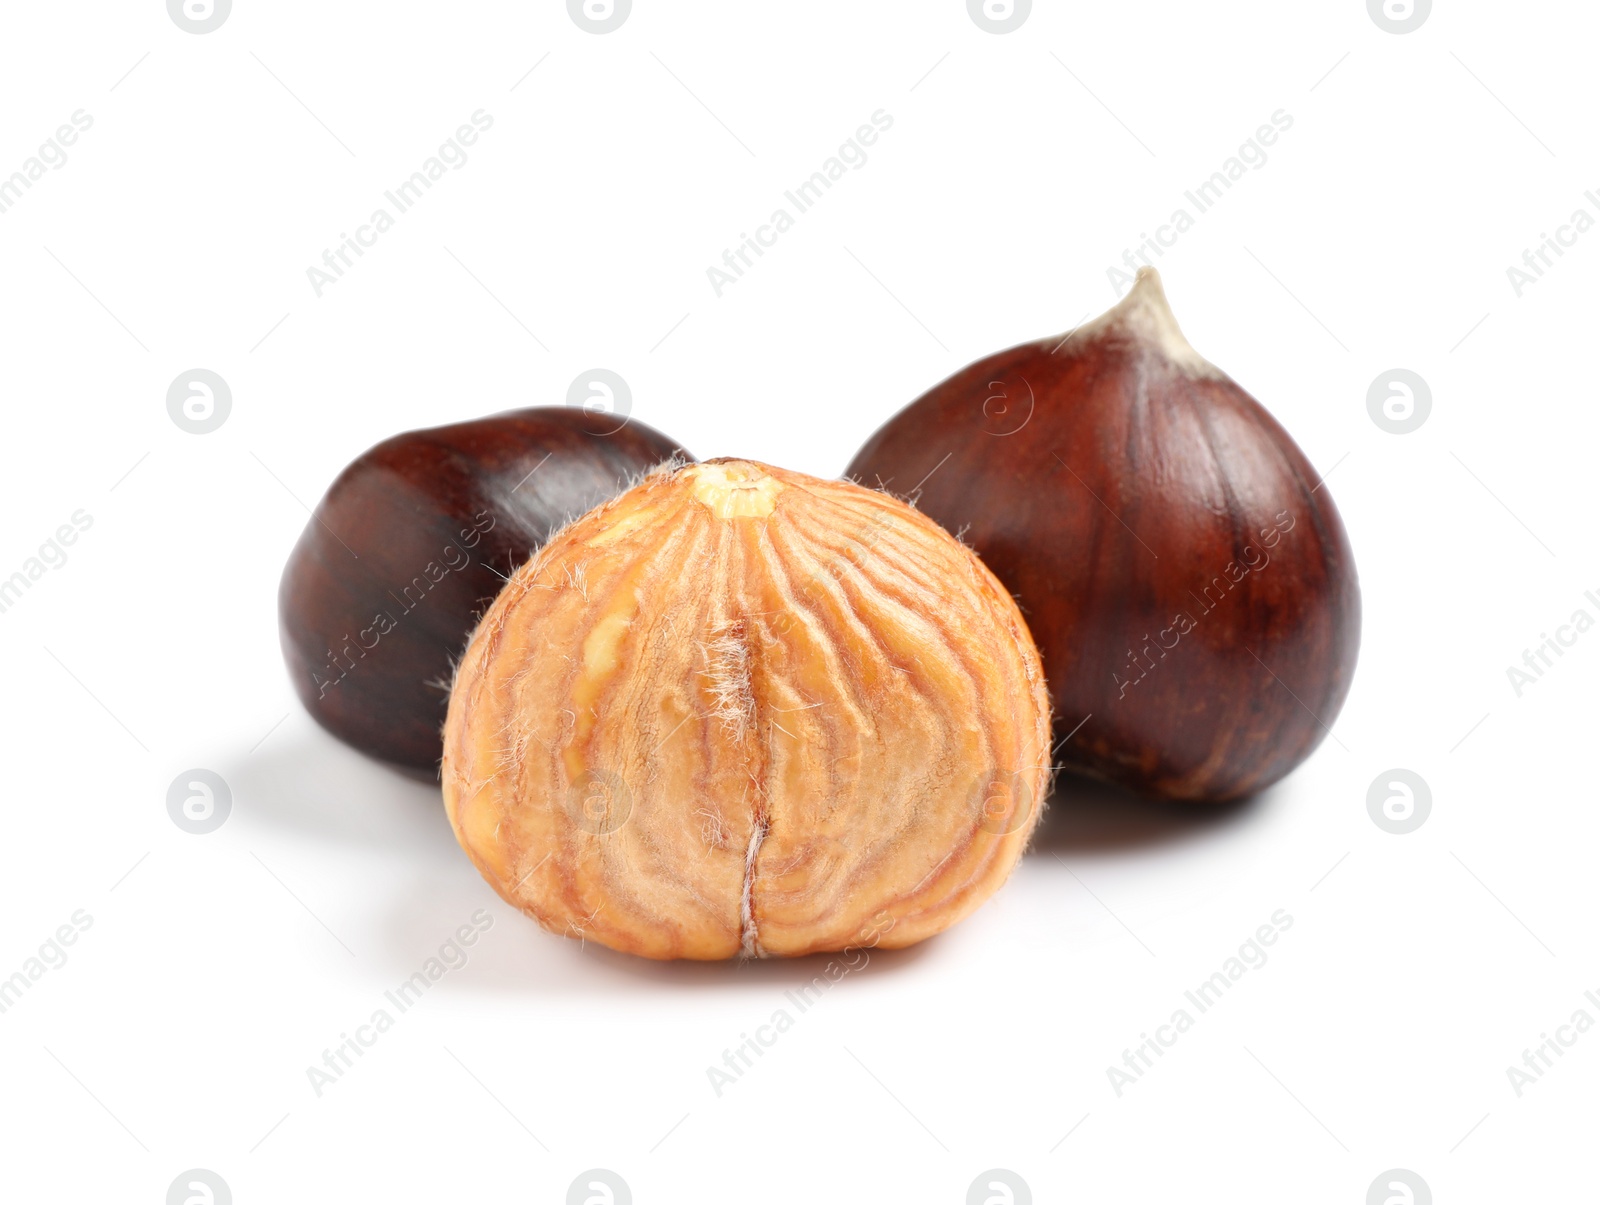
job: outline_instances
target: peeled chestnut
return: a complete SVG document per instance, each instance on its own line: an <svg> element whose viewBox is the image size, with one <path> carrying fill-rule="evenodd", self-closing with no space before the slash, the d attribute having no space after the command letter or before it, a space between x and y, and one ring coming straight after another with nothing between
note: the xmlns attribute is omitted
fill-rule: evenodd
<svg viewBox="0 0 1600 1205"><path fill-rule="evenodd" d="M430 775L437 772L450 677L475 623L515 570L566 521L615 496L648 469L685 454L673 441L646 426L575 407L546 407L507 412L470 422L404 433L376 445L345 468L321 500L285 567L279 597L281 643L292 680L306 709L326 730L367 754Z"/></svg>
<svg viewBox="0 0 1600 1205"><path fill-rule="evenodd" d="M445 807L460 843L499 894L548 929L651 958L721 959L910 945L946 928L979 906L1010 875L1037 820L1048 776L1050 714L1038 656L1015 602L972 552L911 507L881 493L740 460L717 460L657 473L563 529L514 575L475 631L451 691L442 774Z"/></svg>
<svg viewBox="0 0 1600 1205"><path fill-rule="evenodd" d="M969 543L1018 599L1039 646L1052 693L1062 766L1161 798L1218 802L1258 791L1294 769L1326 736L1349 690L1359 643L1360 603L1352 551L1328 489L1282 427L1242 388L1195 352L1180 334L1155 271L1144 268L1127 297L1102 317L1068 334L1004 351L967 367L913 402L874 434L848 467L848 474L868 485L916 493L916 506Z"/></svg>

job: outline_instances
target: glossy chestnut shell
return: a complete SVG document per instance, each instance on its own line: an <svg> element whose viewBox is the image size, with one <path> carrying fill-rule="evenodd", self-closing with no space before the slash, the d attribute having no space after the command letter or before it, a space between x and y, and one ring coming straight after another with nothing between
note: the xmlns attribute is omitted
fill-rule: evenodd
<svg viewBox="0 0 1600 1205"><path fill-rule="evenodd" d="M281 643L291 678L306 709L326 730L365 753L420 773L436 774L452 670L479 618L511 575L559 526L618 494L658 463L687 455L673 440L642 424L572 406L517 410L458 424L400 434L375 446L346 467L321 500L285 567L279 597Z"/></svg>
<svg viewBox="0 0 1600 1205"><path fill-rule="evenodd" d="M1194 352L1177 329L1154 271L1143 268L1131 293L1107 315L1069 334L1010 349L969 366L912 403L872 436L847 469L861 484L914 493L917 507L968 542L1017 598L1040 649L1055 708L1056 760L1064 767L1162 798L1219 802L1259 791L1291 771L1327 736L1350 687L1359 641L1360 601L1351 548L1329 490L1285 430L1237 384Z"/></svg>

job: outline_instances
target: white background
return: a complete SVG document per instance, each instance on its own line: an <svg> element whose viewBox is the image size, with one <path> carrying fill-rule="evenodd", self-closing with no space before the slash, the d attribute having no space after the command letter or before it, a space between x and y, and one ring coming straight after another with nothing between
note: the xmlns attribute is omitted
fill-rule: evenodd
<svg viewBox="0 0 1600 1205"><path fill-rule="evenodd" d="M240 1202L562 1201L579 1171L612 1168L640 1201L961 1201L984 1168L1010 1168L1044 1201L1360 1202L1385 1168L1413 1169L1441 1202L1576 1199L1592 1184L1600 1035L1588 1033L1518 1098L1505 1072L1600 991L1594 927L1596 632L1517 697L1505 670L1600 590L1593 534L1597 231L1517 297L1505 271L1600 188L1593 133L1594 6L1441 1L1416 33L1383 32L1361 3L1040 3L1015 33L982 31L957 0L787 4L639 2L616 33L585 33L554 0L440 5L241 0L213 34L180 31L158 1L8 5L0 38L0 176L17 169L79 108L94 125L0 220L6 438L0 576L10 575L79 508L94 524L0 621L10 784L0 866L0 977L18 969L78 909L93 925L0 1019L0 1197L158 1203L184 1168L215 1170ZM1263 401L1328 477L1357 553L1365 616L1359 671L1333 740L1259 800L1209 819L1069 787L1009 886L955 931L845 978L719 1098L705 1072L822 964L653 965L547 935L499 902L456 848L436 797L325 736L296 704L277 649L276 582L307 511L343 464L389 433L562 398L578 372L606 366L632 385L634 414L705 456L741 454L831 476L896 408L975 357L1071 326L1115 300L1106 270L1281 108L1294 126L1159 264L1189 340ZM319 299L305 272L479 108L495 123L447 178ZM881 108L894 127L738 284L716 297L705 271ZM495 922L483 941L320 1099L305 1074L480 907ZM1269 956L1119 1097L1107 1071L1280 908L1294 919ZM231 784L233 814L209 837L180 832L165 813L168 783L199 766ZM189 435L166 415L168 383L197 366L229 381L234 409L216 433ZM1419 431L1397 437L1367 416L1368 384L1397 365L1426 378L1434 409ZM1419 831L1394 837L1367 816L1368 785L1393 766L1425 778L1434 809Z"/></svg>

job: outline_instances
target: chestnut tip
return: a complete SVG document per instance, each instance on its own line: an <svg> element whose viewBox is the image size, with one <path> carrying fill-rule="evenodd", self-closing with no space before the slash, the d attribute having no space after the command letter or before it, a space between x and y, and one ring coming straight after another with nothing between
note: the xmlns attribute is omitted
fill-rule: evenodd
<svg viewBox="0 0 1600 1205"><path fill-rule="evenodd" d="M1227 379L1225 374L1196 351L1183 334L1169 304L1158 271L1151 266L1141 266L1136 272L1134 284L1119 302L1098 317L1073 330L1066 341L1069 346L1115 332L1157 350L1172 364L1190 378Z"/></svg>

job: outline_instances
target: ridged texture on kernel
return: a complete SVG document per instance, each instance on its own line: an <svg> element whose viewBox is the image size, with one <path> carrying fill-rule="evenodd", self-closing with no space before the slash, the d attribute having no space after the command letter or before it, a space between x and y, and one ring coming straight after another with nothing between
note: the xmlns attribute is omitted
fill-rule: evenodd
<svg viewBox="0 0 1600 1205"><path fill-rule="evenodd" d="M477 629L458 672L446 721L443 784L447 812L462 845L498 893L549 929L655 959L793 955L865 945L903 947L943 930L976 908L1011 872L1037 819L1048 781L1049 709L1037 652L1015 604L975 555L911 507L881 493L742 461L719 461L656 475L563 530L510 580Z"/></svg>

